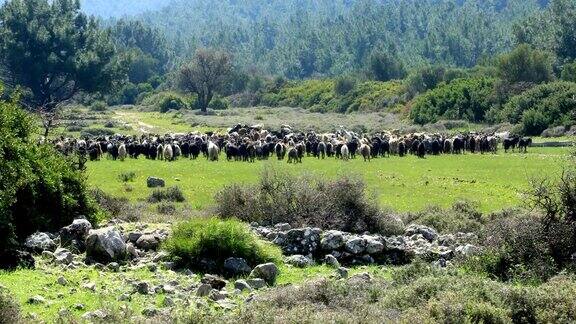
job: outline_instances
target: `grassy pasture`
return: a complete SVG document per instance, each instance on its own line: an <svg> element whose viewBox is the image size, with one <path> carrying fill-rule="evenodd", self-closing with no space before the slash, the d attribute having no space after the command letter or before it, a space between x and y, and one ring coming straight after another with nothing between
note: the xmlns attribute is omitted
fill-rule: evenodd
<svg viewBox="0 0 576 324"><path fill-rule="evenodd" d="M97 162L89 162L87 172L89 184L116 196L126 197L135 202L145 200L152 191L146 187L146 177L151 176L163 177L169 186L177 185L184 191L189 205L194 209L201 210L212 205L214 193L228 183L255 183L264 167L268 166L296 173L310 172L328 177L335 177L339 175L358 175L364 178L370 190L383 205L391 207L399 211L418 211L429 205L450 206L455 200L466 199L479 203L481 210L487 212L521 204L521 192L527 188L529 178L558 173L568 161L569 148L531 148L528 154L512 153L506 154L502 151L498 154L474 155L470 154L458 155L428 156L425 160L411 156L404 158L395 157L374 159L368 164L359 159L345 162L333 159L319 160L312 158L305 158L302 165L291 165L275 159L250 163L225 161L223 154L219 162L209 162L202 158L195 161L183 159L174 162L150 161L143 158L121 162L104 159ZM135 180L126 184L117 179L122 172L135 172L136 176Z"/></svg>

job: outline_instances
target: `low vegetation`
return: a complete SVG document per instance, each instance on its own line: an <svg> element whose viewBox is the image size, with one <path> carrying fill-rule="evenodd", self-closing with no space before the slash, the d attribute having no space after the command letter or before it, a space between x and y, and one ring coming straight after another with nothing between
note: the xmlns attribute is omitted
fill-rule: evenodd
<svg viewBox="0 0 576 324"><path fill-rule="evenodd" d="M0 286L0 324L18 323L20 318L20 307L6 288Z"/></svg>
<svg viewBox="0 0 576 324"><path fill-rule="evenodd" d="M288 223L296 227L309 226L323 228L338 229L343 231L360 233L367 231L374 233L391 234L397 233L402 230L402 222L394 215L381 211L375 200L370 198L366 190L366 185L361 179L353 177L343 177L336 180L326 180L322 178L309 175L295 176L291 174L269 168L264 170L257 185L245 185L235 184L227 186L216 194L217 214L223 217L234 217L246 222L257 222L264 225L273 225L279 223Z"/></svg>
<svg viewBox="0 0 576 324"><path fill-rule="evenodd" d="M173 232L164 247L180 267L189 268L204 271L211 271L222 274L224 261L231 257L244 258L252 266L268 262L281 262L281 253L279 249L259 240L246 224L236 220L223 220L215 218L195 218L178 224L174 227Z"/></svg>
<svg viewBox="0 0 576 324"><path fill-rule="evenodd" d="M168 202L184 202L186 199L181 189L177 185L169 188L163 189L157 189L152 192L147 201L151 203Z"/></svg>

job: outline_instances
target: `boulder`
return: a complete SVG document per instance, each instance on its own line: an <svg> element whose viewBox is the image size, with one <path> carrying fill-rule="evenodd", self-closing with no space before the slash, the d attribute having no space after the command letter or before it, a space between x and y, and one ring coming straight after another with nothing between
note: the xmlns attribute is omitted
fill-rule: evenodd
<svg viewBox="0 0 576 324"><path fill-rule="evenodd" d="M90 232L86 240L86 256L89 260L106 264L111 262L115 262L125 260L127 256L127 252L126 245L122 236L114 227L107 227L101 229L89 231Z"/></svg>
<svg viewBox="0 0 576 324"><path fill-rule="evenodd" d="M373 238L367 238L366 241L366 253L371 254L378 254L384 251L385 247L384 244L377 240Z"/></svg>
<svg viewBox="0 0 576 324"><path fill-rule="evenodd" d="M456 253L465 257L471 256L479 252L479 248L471 244L467 244L465 245L456 247Z"/></svg>
<svg viewBox="0 0 576 324"><path fill-rule="evenodd" d="M301 255L293 255L286 258L286 263L287 263L296 267L300 268L304 268L313 265L314 262L310 259L305 256Z"/></svg>
<svg viewBox="0 0 576 324"><path fill-rule="evenodd" d="M92 227L91 223L85 219L75 219L72 224L62 228L59 234L60 236L61 246L71 248L79 252L85 252L85 241Z"/></svg>
<svg viewBox="0 0 576 324"><path fill-rule="evenodd" d="M136 241L135 244L137 248L147 251L153 250L157 250L160 244L161 243L160 238L155 235L151 234L143 234L145 235L141 235Z"/></svg>
<svg viewBox="0 0 576 324"><path fill-rule="evenodd" d="M234 288L240 290L241 292L244 291L252 291L252 289L250 285L244 280L237 280L234 284Z"/></svg>
<svg viewBox="0 0 576 324"><path fill-rule="evenodd" d="M266 283L263 279L259 278L249 278L251 279L247 279L246 281L249 286L254 289L260 289L266 287Z"/></svg>
<svg viewBox="0 0 576 324"><path fill-rule="evenodd" d="M207 284L202 284L197 288L196 292L196 296L201 297L205 297L209 295L212 290L213 289L211 285Z"/></svg>
<svg viewBox="0 0 576 324"><path fill-rule="evenodd" d="M291 228L290 224L286 223L279 223L274 226L275 230L280 231L289 231Z"/></svg>
<svg viewBox="0 0 576 324"><path fill-rule="evenodd" d="M224 270L227 275L232 276L237 276L246 275L250 273L252 269L251 268L248 264L245 259L241 258L235 258L231 257L231 258L226 259L224 263Z"/></svg>
<svg viewBox="0 0 576 324"><path fill-rule="evenodd" d="M345 246L346 251L354 255L359 255L363 253L365 251L366 247L366 242L367 241L362 238L356 237L352 237L346 241Z"/></svg>
<svg viewBox="0 0 576 324"><path fill-rule="evenodd" d="M148 177L147 180L147 187L150 188L165 187L165 180L160 178L154 177Z"/></svg>
<svg viewBox="0 0 576 324"><path fill-rule="evenodd" d="M71 263L72 263L74 256L70 251L64 248L58 248L54 253L55 261L60 264L63 264L67 265Z"/></svg>
<svg viewBox="0 0 576 324"><path fill-rule="evenodd" d="M272 285L275 283L276 278L278 274L278 270L277 266L273 263L265 263L267 264L262 264L255 267L252 271L250 275L251 278L259 278L264 280L267 284Z"/></svg>
<svg viewBox="0 0 576 324"><path fill-rule="evenodd" d="M285 233L285 235L279 234L274 243L280 246L286 255L292 255L296 254L307 255L315 255L320 246L320 236L321 230L316 228L304 228L300 229L292 229Z"/></svg>
<svg viewBox="0 0 576 324"><path fill-rule="evenodd" d="M431 242L437 239L438 238L438 234L435 230L430 227L419 225L413 224L409 226L408 227L405 232L405 236L411 236L415 234L420 234L427 240Z"/></svg>
<svg viewBox="0 0 576 324"><path fill-rule="evenodd" d="M35 253L41 253L44 251L50 251L52 252L56 250L57 246L56 242L53 241L47 233L38 232L31 235L25 240L25 246L30 252Z"/></svg>
<svg viewBox="0 0 576 324"><path fill-rule="evenodd" d="M324 263L329 266L335 268L339 268L340 266L340 264L336 257L330 254L327 254L324 259Z"/></svg>
<svg viewBox="0 0 576 324"><path fill-rule="evenodd" d="M207 274L201 279L201 283L210 285L213 289L220 290L226 286L227 282L223 279L217 276Z"/></svg>
<svg viewBox="0 0 576 324"><path fill-rule="evenodd" d="M321 246L323 250L328 251L337 250L343 247L345 242L344 240L344 236L342 232L333 230L330 230L325 232L321 240Z"/></svg>

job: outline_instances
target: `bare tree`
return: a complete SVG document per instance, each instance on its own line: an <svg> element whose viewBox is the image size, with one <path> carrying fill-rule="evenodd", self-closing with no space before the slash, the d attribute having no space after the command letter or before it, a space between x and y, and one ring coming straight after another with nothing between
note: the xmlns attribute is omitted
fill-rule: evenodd
<svg viewBox="0 0 576 324"><path fill-rule="evenodd" d="M198 105L202 112L206 112L208 107L216 92L220 91L224 85L224 82L232 71L231 56L225 52L208 49L199 49L196 53L191 62L182 66L179 75L179 86L182 90L197 94L198 98Z"/></svg>

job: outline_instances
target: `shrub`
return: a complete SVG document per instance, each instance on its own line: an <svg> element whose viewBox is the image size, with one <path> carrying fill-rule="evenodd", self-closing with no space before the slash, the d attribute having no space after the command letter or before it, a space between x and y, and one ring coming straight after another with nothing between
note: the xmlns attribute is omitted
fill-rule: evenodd
<svg viewBox="0 0 576 324"><path fill-rule="evenodd" d="M410 113L410 117L415 123L423 125L436 122L440 119L464 119L473 122L480 122L484 120L486 114L491 107L494 101L493 94L495 79L482 77L480 78L467 78L454 80L449 83L445 83L415 98L412 104Z"/></svg>
<svg viewBox="0 0 576 324"><path fill-rule="evenodd" d="M171 110L178 110L185 109L187 106L184 100L179 96L168 93L169 94L164 95L159 102L159 106L160 112L165 113Z"/></svg>
<svg viewBox="0 0 576 324"><path fill-rule="evenodd" d="M1 286L0 287L0 324L18 323L20 318L20 310L18 305L9 293L8 290Z"/></svg>
<svg viewBox="0 0 576 324"><path fill-rule="evenodd" d="M446 233L467 232L478 232L483 226L482 214L477 210L478 206L470 202L464 201L455 202L451 209L444 209L437 206L431 206L418 213L409 213L404 216L404 223L413 223L430 226L440 232Z"/></svg>
<svg viewBox="0 0 576 324"><path fill-rule="evenodd" d="M569 126L576 123L576 117L573 113L576 108L576 102L574 98L576 95L576 84L571 82L560 81L539 85L511 99L498 114L499 121L506 121L513 124L520 123L523 125L523 130L526 135L539 135L547 128L555 126Z"/></svg>
<svg viewBox="0 0 576 324"><path fill-rule="evenodd" d="M228 108L229 106L229 104L227 100L223 98L219 97L216 97L210 102L209 107L210 108L216 110L223 110Z"/></svg>
<svg viewBox="0 0 576 324"><path fill-rule="evenodd" d="M165 201L172 202L183 202L186 200L182 191L178 186L168 188L164 189L157 189L152 192L148 199L148 202L153 203L157 203Z"/></svg>
<svg viewBox="0 0 576 324"><path fill-rule="evenodd" d="M101 128L95 127L93 128L87 128L82 130L81 133L81 137L90 137L107 136L111 136L115 134L116 133L112 130L105 128Z"/></svg>
<svg viewBox="0 0 576 324"><path fill-rule="evenodd" d="M99 206L112 217L117 217L121 216L124 211L129 203L128 199L124 197L114 197L106 193L100 189L96 188L89 191L91 195Z"/></svg>
<svg viewBox="0 0 576 324"><path fill-rule="evenodd" d="M107 105L105 102L101 101L95 101L90 105L90 109L91 111L100 112L106 111L107 107Z"/></svg>
<svg viewBox="0 0 576 324"><path fill-rule="evenodd" d="M71 125L66 128L66 131L71 132L81 132L83 129L83 127L79 125Z"/></svg>
<svg viewBox="0 0 576 324"><path fill-rule="evenodd" d="M118 179L122 182L132 182L134 181L136 177L136 173L132 171L128 171L130 172L124 172L120 174L119 173Z"/></svg>
<svg viewBox="0 0 576 324"><path fill-rule="evenodd" d="M261 176L258 185L247 185L233 184L225 187L216 194L217 214L222 217L232 217L248 222L256 222L267 225L273 225L279 223L289 223L293 226L311 226L326 229L339 229L344 231L360 233L366 231L376 232L384 234L393 234L401 232L403 227L401 221L390 213L379 210L378 205L375 201L367 196L364 182L359 178L345 177L335 180L328 180L310 175L296 176L271 169L265 169Z"/></svg>
<svg viewBox="0 0 576 324"><path fill-rule="evenodd" d="M282 254L278 248L258 240L248 226L236 220L222 220L215 218L194 218L174 226L172 234L169 239L165 242L164 247L177 262L179 266L206 271L222 271L224 261L230 257L244 258L252 268L259 264L269 262L279 262Z"/></svg>
<svg viewBox="0 0 576 324"><path fill-rule="evenodd" d="M176 207L174 204L168 203L160 203L156 208L158 213L164 215L174 215L176 212Z"/></svg>
<svg viewBox="0 0 576 324"><path fill-rule="evenodd" d="M35 121L15 103L0 101L0 166L2 181L0 181L0 252L15 245L36 231L56 231L72 222L74 218L83 215L87 217L90 221L94 221L97 213L96 206L89 197L84 175L76 169L73 161L64 157L58 153L49 145L37 145L33 138Z"/></svg>
<svg viewBox="0 0 576 324"><path fill-rule="evenodd" d="M335 80L334 87L334 91L337 95L342 96L346 95L347 94L351 91L352 91L356 84L356 80L352 78L348 77L340 77Z"/></svg>

